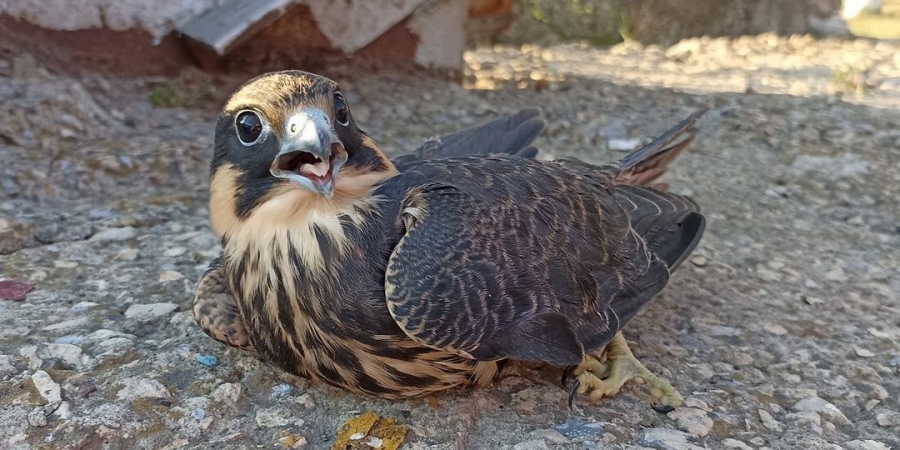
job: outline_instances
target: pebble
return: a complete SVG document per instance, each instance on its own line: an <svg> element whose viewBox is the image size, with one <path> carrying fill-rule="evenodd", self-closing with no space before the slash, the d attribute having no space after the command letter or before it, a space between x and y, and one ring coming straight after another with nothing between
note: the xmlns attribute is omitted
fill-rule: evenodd
<svg viewBox="0 0 900 450"><path fill-rule="evenodd" d="M89 362L89 358L82 353L82 349L76 345L64 343L55 343L53 344L48 344L47 347L48 352L52 357L60 359L70 366L75 367L86 366Z"/></svg>
<svg viewBox="0 0 900 450"><path fill-rule="evenodd" d="M708 260L707 256L700 255L693 257L690 259L691 263L698 267L706 267L708 264Z"/></svg>
<svg viewBox="0 0 900 450"><path fill-rule="evenodd" d="M799 401L792 406L792 409L796 411L811 411L819 413L831 421L839 425L848 425L851 423L847 417L833 404L817 396L812 396Z"/></svg>
<svg viewBox="0 0 900 450"><path fill-rule="evenodd" d="M60 260L56 260L55 262L54 260L54 268L69 269L77 267L80 265L76 262Z"/></svg>
<svg viewBox="0 0 900 450"><path fill-rule="evenodd" d="M48 422L43 407L38 407L29 412L27 418L28 424L34 427L43 427L47 426Z"/></svg>
<svg viewBox="0 0 900 450"><path fill-rule="evenodd" d="M78 313L86 311L94 307L99 305L98 303L86 301L82 301L72 306L70 309L73 312Z"/></svg>
<svg viewBox="0 0 900 450"><path fill-rule="evenodd" d="M55 405L62 401L60 386L52 379L48 373L42 370L37 370L31 377L32 381L37 389L39 394L51 405Z"/></svg>
<svg viewBox="0 0 900 450"><path fill-rule="evenodd" d="M848 450L891 450L891 447L881 442L873 440L852 440L854 441L849 441L844 444L844 448Z"/></svg>
<svg viewBox="0 0 900 450"><path fill-rule="evenodd" d="M855 347L854 350L855 354L860 357L865 358L870 358L875 356L875 353L867 349L862 348L858 347Z"/></svg>
<svg viewBox="0 0 900 450"><path fill-rule="evenodd" d="M551 450L551 449L544 440L539 439L531 440L515 444L513 447L514 450Z"/></svg>
<svg viewBox="0 0 900 450"><path fill-rule="evenodd" d="M196 355L196 361L205 366L214 367L219 365L219 361L217 357L213 355Z"/></svg>
<svg viewBox="0 0 900 450"><path fill-rule="evenodd" d="M92 236L89 240L93 242L124 241L136 237L138 233L136 229L132 227L124 227L120 228L108 228Z"/></svg>
<svg viewBox="0 0 900 450"><path fill-rule="evenodd" d="M271 396L273 399L277 399L283 397L293 390L293 386L289 384L285 383L280 383L272 388L272 392Z"/></svg>
<svg viewBox="0 0 900 450"><path fill-rule="evenodd" d="M303 419L292 417L291 411L282 407L273 407L275 408L264 409L257 412L255 416L256 424L262 427L282 427L290 425L295 425L301 428L305 422Z"/></svg>
<svg viewBox="0 0 900 450"><path fill-rule="evenodd" d="M69 320L51 325L43 327L42 330L47 331L59 331L83 327L89 323L89 319L86 317L80 317L78 318Z"/></svg>
<svg viewBox="0 0 900 450"><path fill-rule="evenodd" d="M703 448L689 443L689 434L676 430L665 428L651 428L643 431L641 438L641 443L650 446L664 450L699 450Z"/></svg>
<svg viewBox="0 0 900 450"><path fill-rule="evenodd" d="M281 434L278 441L281 446L285 448L294 449L300 449L305 447L308 442L305 436L295 434L285 430Z"/></svg>
<svg viewBox="0 0 900 450"><path fill-rule="evenodd" d="M726 447L741 450L754 450L749 445L741 441L731 438L726 438L722 441L722 445Z"/></svg>
<svg viewBox="0 0 900 450"><path fill-rule="evenodd" d="M900 369L900 356L895 356L897 357L892 358L888 363L889 366L894 368L896 369Z"/></svg>
<svg viewBox="0 0 900 450"><path fill-rule="evenodd" d="M57 418L61 420L68 420L72 418L71 404L67 401L62 401L59 406L52 414Z"/></svg>
<svg viewBox="0 0 900 450"><path fill-rule="evenodd" d="M0 300L15 301L24 301L27 293L33 290L34 286L29 283L10 280L0 280Z"/></svg>
<svg viewBox="0 0 900 450"><path fill-rule="evenodd" d="M163 316L167 316L176 311L179 306L173 303L155 303L151 304L136 304L129 307L125 313L125 317L129 319L134 319L141 322L153 320Z"/></svg>
<svg viewBox="0 0 900 450"><path fill-rule="evenodd" d="M139 253L139 249L130 248L126 248L119 251L116 257L117 260L124 261L132 261L136 259Z"/></svg>
<svg viewBox="0 0 900 450"><path fill-rule="evenodd" d="M206 412L204 409L200 408L196 408L191 411L191 416L196 420L203 420L206 416Z"/></svg>
<svg viewBox="0 0 900 450"><path fill-rule="evenodd" d="M880 413L876 415L876 421L880 427L900 427L900 413L896 412L887 412L885 413Z"/></svg>
<svg viewBox="0 0 900 450"><path fill-rule="evenodd" d="M783 430L783 424L775 419L769 412L759 408L758 413L761 421L764 427L769 430L778 432Z"/></svg>
<svg viewBox="0 0 900 450"><path fill-rule="evenodd" d="M703 437L709 434L713 426L713 420L701 409L686 407L682 407L668 413L668 417L676 422L679 429L689 433L694 437Z"/></svg>
<svg viewBox="0 0 900 450"><path fill-rule="evenodd" d="M156 380L145 378L131 378L124 381L124 387L119 390L116 397L121 400L134 400L140 398L167 398L172 395L165 386Z"/></svg>
<svg viewBox="0 0 900 450"><path fill-rule="evenodd" d="M559 432L553 429L540 429L534 430L531 434L535 437L537 437L556 444L566 444L572 442L568 438L564 436Z"/></svg>
<svg viewBox="0 0 900 450"><path fill-rule="evenodd" d="M159 282L165 282L176 281L184 278L184 275L179 272L171 270L166 270L160 273Z"/></svg>
<svg viewBox="0 0 900 450"><path fill-rule="evenodd" d="M788 330L780 324L772 323L767 323L763 325L764 329L770 333L775 335L780 336L788 334Z"/></svg>
<svg viewBox="0 0 900 450"><path fill-rule="evenodd" d="M169 257L178 257L183 255L187 252L187 248L183 247L174 247L169 249L164 252L164 256Z"/></svg>
<svg viewBox="0 0 900 450"><path fill-rule="evenodd" d="M552 428L567 438L577 440L591 438L600 434L605 430L602 424L595 422L587 422L577 419L571 419L563 423L555 426Z"/></svg>
<svg viewBox="0 0 900 450"><path fill-rule="evenodd" d="M303 406L308 409L313 409L316 407L316 403L308 393L304 393L294 399L294 402Z"/></svg>
<svg viewBox="0 0 900 450"><path fill-rule="evenodd" d="M242 386L237 383L224 383L220 385L213 391L212 396L213 400L231 404L235 404L240 398L242 391Z"/></svg>
<svg viewBox="0 0 900 450"><path fill-rule="evenodd" d="M638 148L642 145L642 140L637 138L628 139L618 138L613 138L608 140L607 144L609 149L613 151L628 152Z"/></svg>

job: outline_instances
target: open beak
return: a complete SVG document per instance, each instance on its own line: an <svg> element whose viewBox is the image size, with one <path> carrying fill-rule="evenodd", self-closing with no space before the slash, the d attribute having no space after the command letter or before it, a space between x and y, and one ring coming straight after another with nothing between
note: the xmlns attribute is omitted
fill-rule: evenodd
<svg viewBox="0 0 900 450"><path fill-rule="evenodd" d="M289 119L286 125L282 146L270 168L270 172L277 177L293 180L308 189L330 198L334 192L334 188L340 167L347 159L347 152L340 140L336 136L324 112L318 109L308 108L298 113Z"/></svg>

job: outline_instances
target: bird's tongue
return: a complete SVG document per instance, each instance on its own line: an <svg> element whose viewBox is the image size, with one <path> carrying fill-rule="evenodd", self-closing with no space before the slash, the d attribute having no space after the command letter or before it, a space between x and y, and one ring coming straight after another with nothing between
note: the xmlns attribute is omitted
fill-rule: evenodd
<svg viewBox="0 0 900 450"><path fill-rule="evenodd" d="M327 161L319 161L315 163L307 163L300 166L300 172L304 175L310 175L315 176L321 178L325 176L328 172L330 168L330 163Z"/></svg>

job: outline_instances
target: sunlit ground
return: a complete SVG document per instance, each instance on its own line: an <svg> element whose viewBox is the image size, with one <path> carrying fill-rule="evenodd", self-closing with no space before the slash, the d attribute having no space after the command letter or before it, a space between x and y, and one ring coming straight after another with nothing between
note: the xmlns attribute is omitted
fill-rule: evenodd
<svg viewBox="0 0 900 450"><path fill-rule="evenodd" d="M879 39L900 39L900 0L885 0L881 14L875 15L863 15L850 21L848 25L851 31L857 36L874 38Z"/></svg>

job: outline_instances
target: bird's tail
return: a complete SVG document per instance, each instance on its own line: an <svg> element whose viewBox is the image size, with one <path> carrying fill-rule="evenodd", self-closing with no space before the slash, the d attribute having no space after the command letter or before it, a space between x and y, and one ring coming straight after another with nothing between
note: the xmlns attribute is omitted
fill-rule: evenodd
<svg viewBox="0 0 900 450"><path fill-rule="evenodd" d="M705 108L694 113L677 125L645 146L627 155L619 161L619 171L616 177L617 183L635 185L649 185L665 191L667 186L663 184L654 184L654 182L666 172L669 164L679 156L693 141L696 136L695 123L709 110Z"/></svg>

